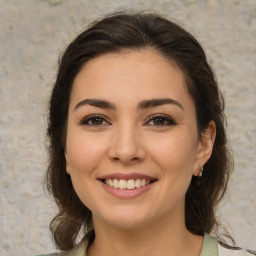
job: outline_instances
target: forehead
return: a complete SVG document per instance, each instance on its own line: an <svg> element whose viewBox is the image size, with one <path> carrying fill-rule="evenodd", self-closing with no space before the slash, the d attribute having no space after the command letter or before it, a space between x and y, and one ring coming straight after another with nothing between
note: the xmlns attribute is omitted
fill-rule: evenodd
<svg viewBox="0 0 256 256"><path fill-rule="evenodd" d="M83 66L81 70L76 77L80 77L81 73L90 73L91 71L95 72L97 68L101 72L106 71L109 75L118 73L125 75L140 73L143 75L143 72L153 70L161 69L164 71L169 70L170 68L174 70L182 75L183 73L175 62L174 60L166 58L165 56L158 51L151 48L146 48L138 50L124 49L120 51L116 52L112 52L100 55L86 62ZM162 73L157 73L160 75Z"/></svg>
<svg viewBox="0 0 256 256"><path fill-rule="evenodd" d="M174 61L168 59L155 50L150 48L138 51L132 50L125 50L118 52L104 54L92 59L84 64L80 71L75 78L72 90L71 99L75 99L77 101L84 97L88 97L111 98L112 100L125 99L129 98L130 102L147 98L163 98L167 96L173 98L183 100L180 98L190 98L187 91L185 80L185 76L183 73Z"/></svg>

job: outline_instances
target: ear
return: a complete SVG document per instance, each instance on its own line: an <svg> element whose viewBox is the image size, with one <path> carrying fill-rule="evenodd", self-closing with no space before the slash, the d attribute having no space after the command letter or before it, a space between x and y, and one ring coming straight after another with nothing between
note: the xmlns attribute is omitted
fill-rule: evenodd
<svg viewBox="0 0 256 256"><path fill-rule="evenodd" d="M70 165L68 159L67 152L65 149L65 153L66 165L66 170L67 174L70 174Z"/></svg>
<svg viewBox="0 0 256 256"><path fill-rule="evenodd" d="M197 149L196 157L194 166L193 171L193 175L195 176L199 176L199 172L200 172L199 168L205 165L205 164L209 159L210 158L212 153L215 140L216 136L216 126L214 121L210 121L207 128L202 132L201 137L198 142Z"/></svg>

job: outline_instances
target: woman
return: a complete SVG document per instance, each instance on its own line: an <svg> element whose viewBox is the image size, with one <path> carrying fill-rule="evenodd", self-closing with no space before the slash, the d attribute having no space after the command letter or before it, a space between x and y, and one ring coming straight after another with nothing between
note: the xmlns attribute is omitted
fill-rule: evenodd
<svg viewBox="0 0 256 256"><path fill-rule="evenodd" d="M168 20L155 14L133 13L116 13L92 24L90 28L79 35L67 48L60 61L59 69L50 104L48 135L50 139L49 153L50 159L46 180L48 189L56 201L59 211L50 226L56 245L65 255L87 256L102 255L145 255L150 256L191 255L252 255L244 250L225 249L222 245L223 237L218 240L207 233L218 231L219 225L215 215L216 206L224 194L232 167L232 159L228 150L225 129L224 102L213 74L202 48L195 38L182 28Z"/></svg>

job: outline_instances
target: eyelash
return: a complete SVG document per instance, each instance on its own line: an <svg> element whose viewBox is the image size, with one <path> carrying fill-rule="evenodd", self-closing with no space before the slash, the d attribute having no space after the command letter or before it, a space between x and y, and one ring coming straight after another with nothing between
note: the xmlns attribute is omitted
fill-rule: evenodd
<svg viewBox="0 0 256 256"><path fill-rule="evenodd" d="M175 125L177 124L173 119L168 116L160 114L156 114L147 118L146 122L145 123L146 126L161 126L159 127ZM103 115L90 115L81 120L80 124L82 125L95 126L101 126L105 125L110 124ZM157 121L158 120L164 121L164 124L148 124L152 121ZM94 124L91 122L96 121L97 118L101 123L99 124ZM107 124L102 124L103 121L104 122ZM89 123L90 122L92 123Z"/></svg>
<svg viewBox="0 0 256 256"><path fill-rule="evenodd" d="M147 122L145 123L149 123L151 121L161 120L165 122L165 124L155 125L157 124L152 124L152 126L161 126L159 127L168 126L174 125L178 124L174 121L175 120L166 115L160 114L156 114L154 115L153 115L147 118ZM150 127L150 124L149 125Z"/></svg>
<svg viewBox="0 0 256 256"><path fill-rule="evenodd" d="M96 126L100 126L105 125L107 124L92 124L94 123L89 124L89 122L94 120L99 119L109 124L109 123L104 116L100 115L91 115L89 116L88 116L81 120L80 124L83 125Z"/></svg>

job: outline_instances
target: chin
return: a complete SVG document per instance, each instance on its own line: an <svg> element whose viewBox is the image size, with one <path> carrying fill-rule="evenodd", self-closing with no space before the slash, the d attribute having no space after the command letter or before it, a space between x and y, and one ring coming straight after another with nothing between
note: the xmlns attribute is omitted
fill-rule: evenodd
<svg viewBox="0 0 256 256"><path fill-rule="evenodd" d="M135 219L125 219L121 218L123 219L116 219L112 221L109 222L110 225L120 230L132 231L140 229L146 226L147 221L144 219L145 220Z"/></svg>
<svg viewBox="0 0 256 256"><path fill-rule="evenodd" d="M114 210L112 209L107 215L106 211L101 217L102 221L115 228L130 231L134 230L139 229L147 225L148 222L150 222L150 218L149 214L144 213L141 211L134 209L122 207L123 208L118 210Z"/></svg>

